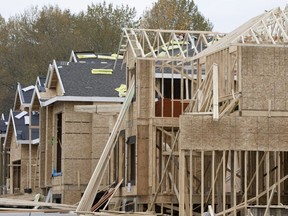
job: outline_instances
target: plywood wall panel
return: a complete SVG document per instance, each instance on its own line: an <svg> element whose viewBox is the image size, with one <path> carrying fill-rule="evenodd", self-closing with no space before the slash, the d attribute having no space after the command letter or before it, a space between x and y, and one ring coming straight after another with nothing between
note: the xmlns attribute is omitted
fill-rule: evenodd
<svg viewBox="0 0 288 216"><path fill-rule="evenodd" d="M70 158L85 158L90 157L91 149L91 134L63 134L62 136L63 140L62 149L62 157L65 158L65 157Z"/></svg>
<svg viewBox="0 0 288 216"><path fill-rule="evenodd" d="M287 48L279 47L274 47L245 46L241 47L242 53L241 61L242 71L242 98L243 98L241 106L243 110L268 110L268 104L271 100L271 110L275 110L280 111L287 110L287 89L286 85L288 78L286 75L287 67L286 69L287 64L286 61L288 58L286 55L288 55Z"/></svg>
<svg viewBox="0 0 288 216"><path fill-rule="evenodd" d="M246 150L259 151L257 150L266 151L275 151L279 150L284 151L288 150L288 117L262 117L226 116L217 122L212 122L212 117L208 116L196 116L184 115L180 117L180 127L181 133L180 137L181 143L180 149L217 150ZM190 126L194 124L194 128Z"/></svg>

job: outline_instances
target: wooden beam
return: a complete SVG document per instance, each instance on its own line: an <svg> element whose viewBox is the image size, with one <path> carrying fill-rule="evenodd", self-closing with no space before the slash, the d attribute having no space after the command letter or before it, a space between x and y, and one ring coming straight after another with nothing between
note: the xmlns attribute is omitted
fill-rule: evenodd
<svg viewBox="0 0 288 216"><path fill-rule="evenodd" d="M271 187L273 187L269 198L268 201L267 206L265 211L264 216L269 216L270 214L270 207L272 200L272 199L274 195L274 193L276 189L276 185L275 184Z"/></svg>
<svg viewBox="0 0 288 216"><path fill-rule="evenodd" d="M75 105L74 107L74 111L77 112L95 113L119 113L122 107L122 104L100 104L98 105Z"/></svg>
<svg viewBox="0 0 288 216"><path fill-rule="evenodd" d="M218 65L214 63L213 66L213 119L214 121L218 121L219 117L219 102L218 85Z"/></svg>

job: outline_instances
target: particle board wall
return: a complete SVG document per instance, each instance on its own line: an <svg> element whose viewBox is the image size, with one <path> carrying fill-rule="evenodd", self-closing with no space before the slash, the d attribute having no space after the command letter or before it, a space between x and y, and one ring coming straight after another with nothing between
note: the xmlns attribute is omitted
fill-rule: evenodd
<svg viewBox="0 0 288 216"><path fill-rule="evenodd" d="M10 160L13 161L21 160L21 145L16 144L16 139L13 131L13 134L11 138L10 151Z"/></svg>
<svg viewBox="0 0 288 216"><path fill-rule="evenodd" d="M140 195L148 195L148 191L149 187L148 185L149 177L149 159L150 161L149 154L149 125L146 126L138 125L137 130L137 159L136 166L137 194Z"/></svg>
<svg viewBox="0 0 288 216"><path fill-rule="evenodd" d="M63 174L63 184L68 185L74 185L83 184L87 185L91 177L91 158L86 158L81 159L77 158L65 158L62 163L63 167L62 166Z"/></svg>
<svg viewBox="0 0 288 216"><path fill-rule="evenodd" d="M102 154L104 148L106 144L110 133L109 128L110 116L97 114L93 114L92 119L92 152L91 150L92 155L92 159L93 159L91 168L91 173L93 172L96 166L98 161Z"/></svg>
<svg viewBox="0 0 288 216"><path fill-rule="evenodd" d="M29 145L25 144L26 145L22 144L21 147L21 184L20 188L21 192L25 192L23 190L28 187L28 175L29 157ZM35 174L36 174L35 170L36 166L35 167L37 154L38 144L36 145L33 144L31 147L31 154L32 156L31 161L32 165L31 176L31 181L32 191L35 192L34 184L35 178Z"/></svg>
<svg viewBox="0 0 288 216"><path fill-rule="evenodd" d="M155 72L155 62L146 60L138 60L137 63L136 68L137 66L136 75L136 90L137 112L137 117L140 118L148 118L153 116L155 111L153 110L155 102L155 95L153 91L154 82L155 82L154 76Z"/></svg>
<svg viewBox="0 0 288 216"><path fill-rule="evenodd" d="M91 175L91 144L92 140L91 131L92 125L91 114L79 112L74 112L74 106L79 104L71 102L67 103L67 101L64 106L63 120L62 131L62 161L63 183L64 185L68 184L77 185L78 183L78 171L81 176L82 182L87 184L89 179Z"/></svg>
<svg viewBox="0 0 288 216"><path fill-rule="evenodd" d="M271 47L249 46L241 46L242 78L242 110L268 110L268 105L270 99L271 101L271 110L284 111L288 110L288 62L288 48L280 47Z"/></svg>
<svg viewBox="0 0 288 216"><path fill-rule="evenodd" d="M181 132L180 137L180 149L199 150L238 150L261 151L288 151L288 117L262 117L234 116L225 116L219 121L213 121L211 116L192 116L187 114L180 117L180 128Z"/></svg>

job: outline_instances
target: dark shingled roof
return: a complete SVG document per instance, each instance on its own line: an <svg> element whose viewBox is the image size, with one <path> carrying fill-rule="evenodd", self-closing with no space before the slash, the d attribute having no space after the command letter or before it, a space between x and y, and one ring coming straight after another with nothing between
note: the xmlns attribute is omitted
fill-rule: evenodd
<svg viewBox="0 0 288 216"><path fill-rule="evenodd" d="M82 63L66 62L57 62L58 69L64 88L65 92L65 96L104 97L119 97L119 93L115 89L121 85L126 83L125 65L121 71L122 60L118 60L117 64L115 69L111 75L105 74L92 74L92 69L113 69L115 60L106 60L96 59L93 63L91 62Z"/></svg>
<svg viewBox="0 0 288 216"><path fill-rule="evenodd" d="M6 122L5 120L0 120L0 134L6 134L7 127Z"/></svg>
<svg viewBox="0 0 288 216"><path fill-rule="evenodd" d="M24 101L22 102L27 103L31 103L31 101L34 91L34 89L31 89L25 92L25 90L24 92L22 87L22 91L23 99Z"/></svg>
<svg viewBox="0 0 288 216"><path fill-rule="evenodd" d="M45 92L46 91L45 88L46 77L40 76L38 77L39 81L39 83L37 80L37 87L40 93L41 92Z"/></svg>
<svg viewBox="0 0 288 216"><path fill-rule="evenodd" d="M13 112L13 116L15 124L15 126L17 134L17 140L29 140L29 125L26 125L25 122L25 118L24 116L22 117L19 119L15 117L17 115L22 112L16 111L18 112ZM39 124L39 113L37 112L32 112L31 121L31 125L36 126L40 125ZM31 132L32 140L40 138L39 137L39 129L32 128ZM29 116L28 113L25 116Z"/></svg>

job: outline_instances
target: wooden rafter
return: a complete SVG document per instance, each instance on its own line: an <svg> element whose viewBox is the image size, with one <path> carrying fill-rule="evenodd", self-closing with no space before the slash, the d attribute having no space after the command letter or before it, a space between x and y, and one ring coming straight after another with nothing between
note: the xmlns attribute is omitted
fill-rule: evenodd
<svg viewBox="0 0 288 216"><path fill-rule="evenodd" d="M122 39L123 43L121 47L125 46L126 50L129 44L132 51L134 58L142 59L161 60L179 59L186 60L194 56L205 48L210 46L224 36L226 34L215 32L196 31L168 30L139 29L135 29L123 28L123 37L128 40L125 40ZM188 52L187 49L193 49L195 52ZM118 53L125 55L125 51ZM177 52L175 52L176 48L173 48L177 46Z"/></svg>
<svg viewBox="0 0 288 216"><path fill-rule="evenodd" d="M233 44L252 44L259 45L264 44L283 45L287 45L288 39L288 34L287 36L288 28L288 9L287 7L283 10L279 9L281 8L276 8L251 19L247 22L241 26L230 33L225 37L220 40L219 43L215 43L214 45L209 47L194 57L193 59L198 59L226 48Z"/></svg>

